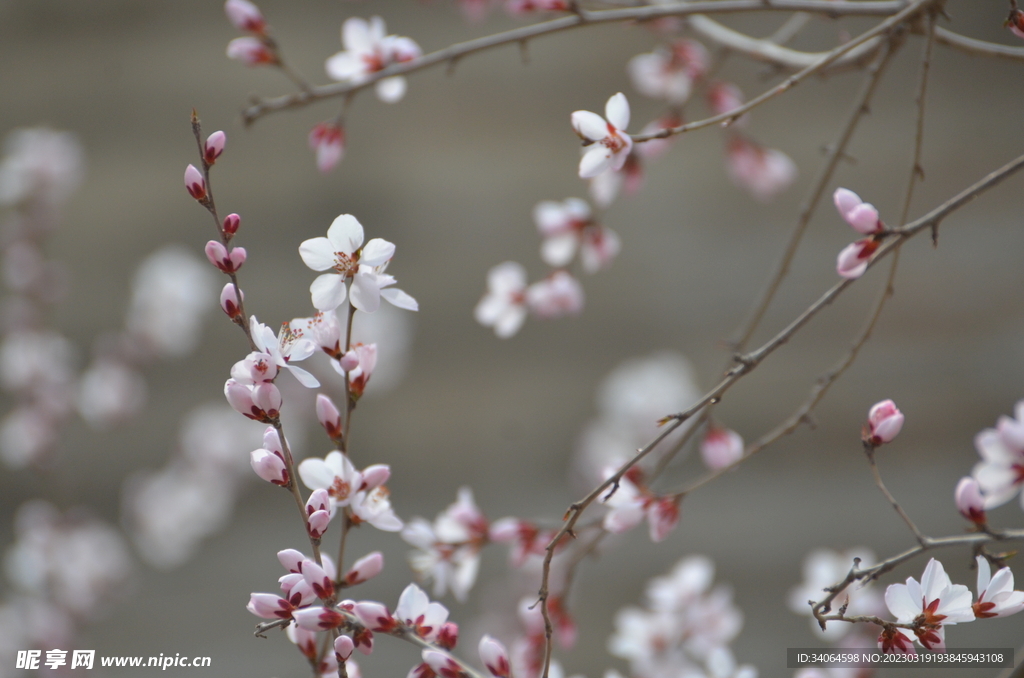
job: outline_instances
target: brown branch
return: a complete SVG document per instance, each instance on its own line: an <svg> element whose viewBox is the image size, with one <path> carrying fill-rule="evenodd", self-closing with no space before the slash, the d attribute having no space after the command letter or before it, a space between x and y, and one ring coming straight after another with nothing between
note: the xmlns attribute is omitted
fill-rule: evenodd
<svg viewBox="0 0 1024 678"><path fill-rule="evenodd" d="M455 44L425 55L411 62L394 64L357 82L346 82L310 87L291 94L257 101L242 111L242 118L247 125L269 113L304 106L320 100L341 96L367 88L383 78L410 73L444 63L452 64L468 55L510 44L524 45L530 39L575 28L616 22L653 20L661 17L751 12L756 11L802 11L834 16L854 15L865 16L887 16L904 9L907 3L899 1L876 1L854 2L842 0L773 0L770 4L760 0L706 0L701 2L684 2L668 5L654 5L611 10L591 11L580 10L572 15Z"/></svg>
<svg viewBox="0 0 1024 678"><path fill-rule="evenodd" d="M887 488L882 479L874 458L875 447L869 443L865 445L865 451L873 478L877 486L901 518L913 533L919 544L924 545L928 538L923 534Z"/></svg>

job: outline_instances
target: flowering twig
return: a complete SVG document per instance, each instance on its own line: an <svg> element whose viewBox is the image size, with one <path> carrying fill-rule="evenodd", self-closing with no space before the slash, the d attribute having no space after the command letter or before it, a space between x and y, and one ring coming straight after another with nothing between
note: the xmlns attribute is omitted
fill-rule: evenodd
<svg viewBox="0 0 1024 678"><path fill-rule="evenodd" d="M304 106L319 100L341 96L367 88L384 78L408 73L444 63L452 64L468 55L509 44L523 45L532 38L580 27L615 22L654 20L662 17L701 14L737 13L753 11L801 11L822 13L828 16L854 15L865 16L887 16L906 8L905 2L872 0L865 2L852 2L845 0L774 0L770 4L760 0L706 0L702 2L683 2L667 5L654 5L611 10L587 11L580 9L572 15L452 45L409 62L393 64L379 71L369 74L357 83L345 82L311 87L292 94L257 101L242 111L242 118L247 125L269 113ZM820 67L819 71L858 45L859 41Z"/></svg>

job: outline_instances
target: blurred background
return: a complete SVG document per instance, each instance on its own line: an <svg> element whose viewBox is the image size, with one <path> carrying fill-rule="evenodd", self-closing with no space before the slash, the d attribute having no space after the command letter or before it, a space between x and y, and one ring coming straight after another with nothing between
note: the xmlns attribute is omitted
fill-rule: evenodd
<svg viewBox="0 0 1024 678"><path fill-rule="evenodd" d="M586 195L568 115L578 108L601 112L609 95L622 90L632 103L634 132L664 110L632 89L624 64L661 40L651 31L616 24L535 39L524 64L518 49L508 46L413 75L404 101L390 106L363 91L346 116L347 155L333 173L319 173L305 137L315 124L336 117L338 101L266 117L246 130L238 113L250 97L292 91L282 74L227 60L224 46L237 35L217 0L0 0L0 133L40 125L76 133L83 151L84 180L67 204L46 253L67 266L68 289L47 320L87 357L98 341L123 325L136 268L149 254L174 244L200 258L212 224L180 184L183 169L197 160L188 117L194 106L207 133L222 128L229 140L212 176L218 207L243 217L237 241L250 255L240 274L248 310L272 326L312 311L307 290L314 275L296 255L301 240L323 235L337 214L354 213L372 236L398 244L390 271L421 306L417 314L394 312L377 339L405 363L359 402L350 439L356 464L390 463L392 502L399 517L435 516L468 484L489 519L512 515L553 523L587 489L570 474L582 431L597 415L601 380L625 360L667 351L687 357L700 393L716 384L729 354L724 342L742 321L781 254L803 197L841 126L863 76L849 72L812 80L753 112L748 135L791 156L800 172L791 187L769 203L758 202L729 180L723 134L713 128L686 135L649 168L640 193L619 198L600 218L622 237L622 252L608 271L582 276L587 303L578 318L529 322L506 342L472 319L490 267L509 259L524 263L532 281L546 274L531 213L536 202ZM644 583L689 554L707 554L716 562L716 582L729 583L746 620L733 652L767 677L786 676L785 649L821 643L786 603L811 549L863 546L886 558L914 542L872 482L858 438L870 405L892 397L907 417L902 435L877 456L887 485L927 535L959 534L966 525L953 505L953 487L978 461L972 438L1024 398L1024 245L1017 176L944 221L936 249L922 236L904 247L893 298L858 360L803 427L736 471L686 498L679 527L659 546L637 528L580 570L572 603L581 626L576 648L558 654L569 674L602 675L605 667L626 665L605 652L616 609L641 601ZM89 613L75 644L103 655L209 655L216 675L304 676L306 665L280 632L253 639L254 617L244 609L250 591L274 591L281 570L274 553L306 542L288 496L251 476L242 453L233 509L223 507L212 485L196 500L195 515L224 510L223 529L197 543L186 561L136 569L117 602ZM63 512L78 506L121 526L127 479L164 468L182 451L180 422L198 407L218 405L230 365L247 353L242 335L213 307L193 353L152 363L143 372L149 397L144 412L123 426L97 431L76 420L62 429L50 469L7 469L0 476L0 544L14 543L14 512L27 500L41 496ZM972 57L935 45L922 161L926 175L913 200L912 219L1018 155L1024 63ZM776 425L804 400L817 377L844 355L885 281L880 265L726 395L715 416L750 441ZM341 49L338 30L346 17L382 15L390 32L413 37L425 52L524 23L497 10L482 24L469 23L450 2L363 2L262 0L260 6L289 63L314 83L326 82L323 60ZM912 35L891 66L829 190L846 185L877 206L889 224L897 220L911 160L921 37ZM854 236L826 199L813 220L790 274L756 335L755 346L773 335L836 281L835 256ZM481 578L466 605L443 599L464 629L462 655L474 659L479 621L511 609L504 546L484 553ZM364 528L350 537L350 555L381 549L388 567L356 595L394 605L410 574L399 537ZM982 40L1021 45L1002 25L1006 2L949 1L941 25ZM1020 646L1023 615L949 630L950 646ZM815 18L791 46L816 51L872 25L868 19L834 21ZM734 55L717 72L751 97L778 81L778 73ZM403 675L418 659L413 648L383 640L363 665L365 675ZM292 428L297 456L323 456L331 445L308 419ZM724 21L755 36L769 36L786 17L767 13ZM673 490L703 472L699 455L689 454L658 486ZM955 581L973 585L968 548L941 554ZM995 526L1021 526L1021 509L1015 500L992 514ZM885 581L919 577L927 559L919 557ZM197 675L202 669L169 669L165 675ZM699 100L690 116L705 117Z"/></svg>

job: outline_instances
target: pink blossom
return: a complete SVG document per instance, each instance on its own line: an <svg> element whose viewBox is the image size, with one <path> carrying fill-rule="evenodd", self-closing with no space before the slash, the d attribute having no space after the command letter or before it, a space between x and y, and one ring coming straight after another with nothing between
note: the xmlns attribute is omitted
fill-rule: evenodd
<svg viewBox="0 0 1024 678"><path fill-rule="evenodd" d="M398 627L399 621L395 619L386 606L380 603L371 601L362 601L355 604L353 610L354 613L367 629L373 632L379 632L390 633Z"/></svg>
<svg viewBox="0 0 1024 678"><path fill-rule="evenodd" d="M235 235L240 227L240 216L233 212L225 217L222 224L222 231L228 240Z"/></svg>
<svg viewBox="0 0 1024 678"><path fill-rule="evenodd" d="M432 642L437 636L447 619L449 612L444 606L436 602L430 602L427 594L414 584L410 584L402 591L394 616L408 629L427 642Z"/></svg>
<svg viewBox="0 0 1024 678"><path fill-rule="evenodd" d="M372 74L382 70L393 64L414 61L422 55L420 47L410 38L386 34L384 20L375 15L369 21L356 17L347 18L342 28L342 40L345 50L329 57L325 65L327 75L333 79L344 82L361 83L368 79ZM389 103L397 102L403 97L406 89L406 81L401 75L378 80L375 86L379 100Z"/></svg>
<svg viewBox="0 0 1024 678"><path fill-rule="evenodd" d="M729 171L734 183L748 190L754 198L762 202L768 202L791 185L797 174L797 167L790 158L779 150L764 148L740 136L735 136L729 143L727 158Z"/></svg>
<svg viewBox="0 0 1024 678"><path fill-rule="evenodd" d="M355 562L350 570L344 575L344 580L347 585L352 586L369 580L375 577L382 571L384 562L381 552L375 551L361 558Z"/></svg>
<svg viewBox="0 0 1024 678"><path fill-rule="evenodd" d="M866 430L864 434L865 442L875 446L890 442L899 434L904 422L904 416L891 400L884 400L872 406L869 412Z"/></svg>
<svg viewBox="0 0 1024 678"><path fill-rule="evenodd" d="M306 359L315 352L316 346L309 338L305 337L301 321L287 322L282 324L280 331L276 336L271 328L259 322L255 316L250 316L250 334L258 349L271 357L277 367L289 371L304 387L314 388L320 385L318 380L307 371L292 364Z"/></svg>
<svg viewBox="0 0 1024 678"><path fill-rule="evenodd" d="M488 540L488 521L476 505L469 487L459 489L458 500L437 516L433 524L421 518L415 518L407 523L402 531L402 539L418 549L409 554L410 565L422 580L434 582L433 595L440 598L449 588L458 601L464 601L475 581L479 566L479 553Z"/></svg>
<svg viewBox="0 0 1024 678"><path fill-rule="evenodd" d="M837 272L842 278L853 279L859 278L867 269L871 257L880 245L880 241L873 237L854 242L840 252L837 258Z"/></svg>
<svg viewBox="0 0 1024 678"><path fill-rule="evenodd" d="M229 251L221 242L214 240L210 240L205 247L205 252L208 259L212 264L225 273L233 273L239 270L241 266L246 260L246 249L239 247L233 248Z"/></svg>
<svg viewBox="0 0 1024 678"><path fill-rule="evenodd" d="M577 314L582 310L584 301L583 287L568 271L560 270L552 273L546 278L531 285L526 292L526 301L531 311L540 318L548 319Z"/></svg>
<svg viewBox="0 0 1024 678"><path fill-rule="evenodd" d="M618 481L618 485L610 495L606 494L601 500L612 509L603 518L603 528L614 533L621 533L633 528L646 518L648 522L650 539L654 542L659 542L665 539L678 523L679 517L679 498L672 496L657 496L644 486L642 480L643 475L638 467L633 467ZM608 467L605 471L605 478L612 476L616 468Z"/></svg>
<svg viewBox="0 0 1024 678"><path fill-rule="evenodd" d="M339 440L342 436L342 424L340 412L332 400L327 396L323 394L318 394L315 408L318 421L327 433L328 437L332 440Z"/></svg>
<svg viewBox="0 0 1024 678"><path fill-rule="evenodd" d="M336 369L340 367L342 372L348 376L350 396L357 401L363 394L376 366L377 358L377 345L357 343L347 352L341 358L335 365Z"/></svg>
<svg viewBox="0 0 1024 678"><path fill-rule="evenodd" d="M218 131L210 134L204 145L204 160L207 165L213 165L218 157L222 154L225 147L226 139L226 134L222 131Z"/></svg>
<svg viewBox="0 0 1024 678"><path fill-rule="evenodd" d="M339 627L346 622L345 617L337 611L332 609L321 607L309 607L293 611L292 616L299 627L311 631L317 631L326 630Z"/></svg>
<svg viewBox="0 0 1024 678"><path fill-rule="evenodd" d="M577 111L572 114L571 121L573 128L589 148L582 157L579 168L579 177L584 178L593 178L609 169L620 170L625 163L633 144L632 139L624 130L628 125L630 117L630 109L626 97L621 93L617 93L608 100L605 109L605 118L589 111Z"/></svg>
<svg viewBox="0 0 1024 678"><path fill-rule="evenodd" d="M733 430L711 426L705 435L700 447L702 458L710 470L718 470L729 466L741 459L744 453L744 443L742 437Z"/></svg>
<svg viewBox="0 0 1024 678"><path fill-rule="evenodd" d="M916 624L914 632L919 642L930 650L941 650L945 648L944 632L945 626L975 620L975 615L972 609L971 594L966 586L952 584L941 563L933 558L927 564L920 583L912 577L908 578L905 584L893 584L888 587L885 594L885 601L891 613L896 616L899 623ZM907 635L901 628L900 633Z"/></svg>
<svg viewBox="0 0 1024 678"><path fill-rule="evenodd" d="M436 674L442 678L464 678L467 674L461 667L458 662L445 653L434 650L423 650L422 655L423 662L429 666Z"/></svg>
<svg viewBox="0 0 1024 678"><path fill-rule="evenodd" d="M1012 571L1007 567L1003 567L992 577L989 562L984 556L978 555L976 561L978 571L977 580L978 599L972 607L976 618L1006 617L1024 610L1024 592L1014 590L1014 580Z"/></svg>
<svg viewBox="0 0 1024 678"><path fill-rule="evenodd" d="M493 267L489 270L487 278L487 291L475 307L474 314L476 321L485 326L492 327L499 338L508 338L514 335L522 325L527 315L526 302L526 271L519 263L508 261Z"/></svg>
<svg viewBox="0 0 1024 678"><path fill-rule="evenodd" d="M295 608L288 601L273 594L263 593L252 593L249 602L246 607L250 612L258 617L272 619L278 618L283 619L290 619Z"/></svg>
<svg viewBox="0 0 1024 678"><path fill-rule="evenodd" d="M333 269L334 273L324 274L315 279L310 288L314 307L321 311L332 311L346 300L347 280L352 280L350 297L352 305L363 312L377 311L381 298L398 307L408 310L417 310L418 306L415 300L403 291L394 288L386 289L395 283L395 279L384 272L395 252L395 245L377 237L364 244L364 228L354 216L345 214L337 217L327 231L327 236L306 240L300 245L299 252L305 264L314 271Z"/></svg>
<svg viewBox="0 0 1024 678"><path fill-rule="evenodd" d="M380 530L392 532L400 531L404 524L394 513L389 498L389 493L386 487L382 485L375 488L361 491L354 496L350 505L351 515L350 519L356 524L366 522Z"/></svg>
<svg viewBox="0 0 1024 678"><path fill-rule="evenodd" d="M316 164L320 172L327 173L337 165L342 159L344 154L345 134L342 127L334 123L324 122L315 126L309 135L309 146L316 154Z"/></svg>
<svg viewBox="0 0 1024 678"><path fill-rule="evenodd" d="M1024 483L1024 401L1019 401L1015 408L1015 418L1003 416L999 418L996 429L989 428L982 431L975 437L975 446L982 459L973 469L972 475L978 482L985 501L985 509L997 507L1009 501L1018 491ZM1021 494L1021 504L1024 508L1024 494Z"/></svg>
<svg viewBox="0 0 1024 678"><path fill-rule="evenodd" d="M234 283L228 282L221 291L220 298L220 305L223 311L233 320L241 318L241 307L239 302L244 300L244 295L241 289L236 290Z"/></svg>
<svg viewBox="0 0 1024 678"><path fill-rule="evenodd" d="M987 523L984 507L984 502L979 483L972 476L961 478L955 489L955 501L957 508L962 515L979 526L983 526Z"/></svg>
<svg viewBox="0 0 1024 678"><path fill-rule="evenodd" d="M867 235L881 232L884 228L877 211L873 205L863 202L857 194L845 188L838 188L834 194L834 202L839 213L846 222L858 232Z"/></svg>
<svg viewBox="0 0 1024 678"><path fill-rule="evenodd" d="M238 29L260 35L264 34L266 27L266 23L258 7L248 0L226 0L224 10L230 22Z"/></svg>
<svg viewBox="0 0 1024 678"><path fill-rule="evenodd" d="M699 42L684 39L675 41L669 48L661 47L652 53L641 54L632 58L628 64L627 68L636 89L646 96L665 100L671 104L679 105L684 103L689 99L694 81L706 74L709 59L705 48Z"/></svg>
<svg viewBox="0 0 1024 678"><path fill-rule="evenodd" d="M289 477L285 463L281 457L265 449L260 448L251 452L250 459L251 466L257 475L262 479L277 485L284 486L288 485Z"/></svg>
<svg viewBox="0 0 1024 678"><path fill-rule="evenodd" d="M184 182L187 190L192 197L198 201L203 202L206 198L206 185L205 180L201 172L193 165L189 164L186 169L184 175Z"/></svg>
<svg viewBox="0 0 1024 678"><path fill-rule="evenodd" d="M323 566L318 565L315 561L307 559L302 564L301 575L304 580L311 588L317 597L325 600L332 597L335 591L333 583L333 571L330 575Z"/></svg>
<svg viewBox="0 0 1024 678"><path fill-rule="evenodd" d="M544 240L541 251L541 259L552 267L563 267L569 264L579 250L584 269L590 274L608 265L620 249L619 237L614 232L597 224L593 219L589 207L586 202L577 198L568 198L564 202L542 201L535 206L533 214L536 225Z"/></svg>
<svg viewBox="0 0 1024 678"><path fill-rule="evenodd" d="M504 646L499 641L488 635L484 635L481 639L478 649L481 661L490 673L497 678L510 678L511 670L508 654Z"/></svg>
<svg viewBox="0 0 1024 678"><path fill-rule="evenodd" d="M327 491L330 498L332 510L338 507L348 506L351 502L354 495L362 488L363 482L362 474L357 471L347 456L338 451L331 451L324 459L312 458L305 459L298 465L298 473L304 484L312 490L323 489Z"/></svg>
<svg viewBox="0 0 1024 678"><path fill-rule="evenodd" d="M248 66L269 65L274 65L279 63L276 52L271 49L262 41L253 37L239 37L229 42L226 52L228 58L240 61Z"/></svg>
<svg viewBox="0 0 1024 678"><path fill-rule="evenodd" d="M730 82L716 81L708 88L707 95L709 105L714 115L721 115L731 112L744 104L744 96L738 86ZM742 127L749 122L749 114L745 113L731 124Z"/></svg>
<svg viewBox="0 0 1024 678"><path fill-rule="evenodd" d="M272 423L279 414L281 403L281 394L273 383L261 383L257 385L246 385L232 378L225 383L225 395L230 405L237 411L249 418L265 423Z"/></svg>

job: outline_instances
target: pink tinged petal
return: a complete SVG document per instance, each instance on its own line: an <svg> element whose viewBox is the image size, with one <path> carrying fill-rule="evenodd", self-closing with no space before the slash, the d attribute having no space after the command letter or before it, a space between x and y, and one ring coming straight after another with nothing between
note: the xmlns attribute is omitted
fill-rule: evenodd
<svg viewBox="0 0 1024 678"><path fill-rule="evenodd" d="M282 397L278 388L273 383L265 382L256 385L252 392L252 398L254 406L263 412L268 418L273 419L279 415L282 402Z"/></svg>
<svg viewBox="0 0 1024 678"><path fill-rule="evenodd" d="M265 21L260 11L257 6L247 0L226 0L224 8L229 21L238 29L259 34L263 32L266 26Z"/></svg>
<svg viewBox="0 0 1024 678"><path fill-rule="evenodd" d="M206 187L205 180L201 172L193 165L189 164L186 169L184 175L184 182L187 190L194 199L201 201L206 198Z"/></svg>
<svg viewBox="0 0 1024 678"><path fill-rule="evenodd" d="M306 510L308 515L316 511L328 511L330 507L330 496L327 490L322 488L318 488L311 493L306 503Z"/></svg>
<svg viewBox="0 0 1024 678"><path fill-rule="evenodd" d="M957 508L962 515L969 520L979 525L985 524L986 520L984 506L984 500L977 480L969 476L961 479L956 486L954 497Z"/></svg>
<svg viewBox="0 0 1024 678"><path fill-rule="evenodd" d="M334 54L325 61L325 72L332 79L343 82L347 81L356 82L366 79L367 72L364 61L359 55L347 51Z"/></svg>
<svg viewBox="0 0 1024 678"><path fill-rule="evenodd" d="M662 497L653 501L647 510L647 516L649 528L649 535L652 541L656 543L664 540L679 522L680 516L678 499L671 497Z"/></svg>
<svg viewBox="0 0 1024 678"><path fill-rule="evenodd" d="M616 133L612 138L611 143L613 147L612 154L612 169L617 172L623 168L628 158L633 145L632 137L624 133Z"/></svg>
<svg viewBox="0 0 1024 678"><path fill-rule="evenodd" d="M343 635L339 635L334 642L334 650L338 660L342 662L347 661L354 651L354 641L349 636Z"/></svg>
<svg viewBox="0 0 1024 678"><path fill-rule="evenodd" d="M342 614L335 610L319 607L310 607L294 611L293 616L298 627L311 631L317 631L330 629L338 627L345 623L345 618Z"/></svg>
<svg viewBox="0 0 1024 678"><path fill-rule="evenodd" d="M384 563L383 555L379 552L373 552L354 562L353 566L346 574L344 578L345 582L350 586L362 583L376 576L382 571Z"/></svg>
<svg viewBox="0 0 1024 678"><path fill-rule="evenodd" d="M285 569L292 573L300 573L302 563L308 559L300 552L294 549L285 549L277 553L278 560Z"/></svg>
<svg viewBox="0 0 1024 678"><path fill-rule="evenodd" d="M315 408L318 421L324 428L327 433L329 438L334 439L340 438L342 434L341 425L342 427L340 412L337 407L329 397L323 394L319 394L316 400L316 404Z"/></svg>
<svg viewBox="0 0 1024 678"><path fill-rule="evenodd" d="M411 311L419 311L418 302L413 297L401 290L396 288L385 288L380 293L382 298L398 308Z"/></svg>
<svg viewBox="0 0 1024 678"><path fill-rule="evenodd" d="M366 467L362 472L362 483L359 490L372 490L384 484L390 478L390 467L385 464L377 464Z"/></svg>
<svg viewBox="0 0 1024 678"><path fill-rule="evenodd" d="M608 133L607 123L605 119L593 112L580 110L571 114L571 123L573 128L579 136L591 141L598 141L606 137Z"/></svg>
<svg viewBox="0 0 1024 678"><path fill-rule="evenodd" d="M605 116L607 120L619 130L624 130L628 127L630 119L630 111L629 104L623 93L617 93L607 101L605 109Z"/></svg>
<svg viewBox="0 0 1024 678"><path fill-rule="evenodd" d="M288 484L288 475L286 467L282 459L276 455L264 449L258 449L251 452L250 459L251 465L255 473L262 479L277 485L283 486Z"/></svg>
<svg viewBox="0 0 1024 678"><path fill-rule="evenodd" d="M331 517L329 512L325 510L319 510L310 514L307 523L308 532L313 539L320 539L328 529Z"/></svg>
<svg viewBox="0 0 1024 678"><path fill-rule="evenodd" d="M343 277L336 274L324 274L316 278L310 286L311 298L314 307L323 312L333 311L345 301L347 290Z"/></svg>
<svg viewBox="0 0 1024 678"><path fill-rule="evenodd" d="M325 237L318 237L303 241L300 245L299 250L300 256L305 264L314 271L322 271L330 269L335 265L335 250L330 240Z"/></svg>
<svg viewBox="0 0 1024 678"><path fill-rule="evenodd" d="M419 587L415 584L408 584L401 594L396 609L395 614L399 620L409 626L414 626L416 618L424 613L430 602L426 593Z"/></svg>
<svg viewBox="0 0 1024 678"><path fill-rule="evenodd" d="M357 251L364 243L364 230L360 222L353 216L349 214L343 214L335 218L327 232L327 238L335 251L351 255Z"/></svg>
<svg viewBox="0 0 1024 678"><path fill-rule="evenodd" d="M406 79L401 76L394 76L379 80L375 86L375 90L378 97L382 102L389 103L395 103L399 101L404 97L407 87Z"/></svg>
<svg viewBox="0 0 1024 678"><path fill-rule="evenodd" d="M596 226L585 229L583 237L581 252L581 263L586 273L594 273L608 266L621 250L621 242L617 233L610 229L600 226Z"/></svg>
<svg viewBox="0 0 1024 678"><path fill-rule="evenodd" d="M261 593L252 593L249 602L246 607L251 613L262 618L273 619L287 619L292 617L293 607L289 602L273 594Z"/></svg>
<svg viewBox="0 0 1024 678"><path fill-rule="evenodd" d="M277 58L274 52L267 47L258 39L251 37L239 37L229 42L226 51L227 58L238 60L249 66L277 63Z"/></svg>
<svg viewBox="0 0 1024 678"><path fill-rule="evenodd" d="M286 575L287 577L297 577L300 579L290 587L286 593L288 597L289 602L297 608L306 606L314 602L318 597L311 586L304 580L300 574Z"/></svg>
<svg viewBox="0 0 1024 678"><path fill-rule="evenodd" d="M461 678L467 675L460 665L453 659L444 653L434 650L424 650L422 653L422 660L431 667L436 674L442 678Z"/></svg>
<svg viewBox="0 0 1024 678"><path fill-rule="evenodd" d="M842 277L848 279L856 279L863 275L867 268L868 264L868 258L863 258L860 256L863 249L862 240L849 245L842 250L837 257L837 273Z"/></svg>
<svg viewBox="0 0 1024 678"><path fill-rule="evenodd" d="M862 203L848 212L845 217L847 222L857 231L863 234L870 234L878 231L880 227L878 212L872 205L866 203Z"/></svg>
<svg viewBox="0 0 1024 678"><path fill-rule="evenodd" d="M316 595L322 599L326 599L334 595L334 588L332 579L321 566L311 560L306 560L302 565L302 569L301 573L306 582L309 584Z"/></svg>
<svg viewBox="0 0 1024 678"><path fill-rule="evenodd" d="M582 178L593 178L612 168L613 164L613 154L610 149L602 145L596 145L587 150L582 157L579 166L579 176Z"/></svg>
<svg viewBox="0 0 1024 678"><path fill-rule="evenodd" d="M887 443L894 439L901 429L904 422L904 416L891 400L886 400L875 404L869 411L868 420L872 435L873 444Z"/></svg>
<svg viewBox="0 0 1024 678"><path fill-rule="evenodd" d="M497 678L510 678L511 669L508 654L506 649L499 641L488 635L484 635L481 639L478 648L481 661L490 673Z"/></svg>
<svg viewBox="0 0 1024 678"><path fill-rule="evenodd" d="M835 192L833 197L836 208L840 215L846 220L849 213L855 208L861 205L863 202L859 196L851 190L844 188L838 188Z"/></svg>
<svg viewBox="0 0 1024 678"><path fill-rule="evenodd" d="M541 259L548 265L556 268L565 266L571 262L576 253L579 242L579 236L573 232L567 232L547 237L543 242L541 249Z"/></svg>
<svg viewBox="0 0 1024 678"><path fill-rule="evenodd" d="M352 283L351 298L352 305L363 312L371 313L378 310L380 303L380 288L375 275L371 272L365 272L362 270L354 276Z"/></svg>
<svg viewBox="0 0 1024 678"><path fill-rule="evenodd" d="M370 601L362 601L355 604L353 612L368 629L375 632L389 632L397 628L398 622L383 604Z"/></svg>
<svg viewBox="0 0 1024 678"><path fill-rule="evenodd" d="M301 385L307 388L316 388L320 386L320 383L316 377L304 369L293 365L289 365L285 367L296 379Z"/></svg>
<svg viewBox="0 0 1024 678"><path fill-rule="evenodd" d="M233 379L229 379L225 385L225 396L232 408L249 418L253 419L257 419L257 413L252 398L252 391L246 386L238 383Z"/></svg>
<svg viewBox="0 0 1024 678"><path fill-rule="evenodd" d="M390 242L380 238L374 238L367 242L363 248L359 258L360 263L370 266L379 266L389 261L394 255L396 250L396 246Z"/></svg>
<svg viewBox="0 0 1024 678"><path fill-rule="evenodd" d="M351 17L345 21L342 27L341 38L344 46L349 50L363 53L372 51L383 36L383 27L381 17L373 17L373 31L369 22L359 17Z"/></svg>

